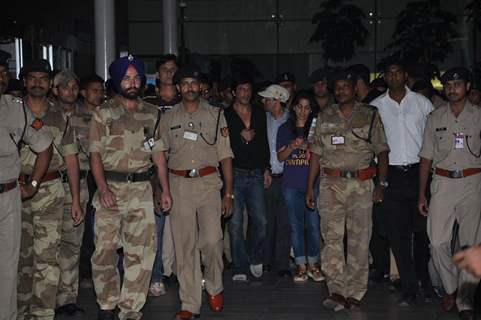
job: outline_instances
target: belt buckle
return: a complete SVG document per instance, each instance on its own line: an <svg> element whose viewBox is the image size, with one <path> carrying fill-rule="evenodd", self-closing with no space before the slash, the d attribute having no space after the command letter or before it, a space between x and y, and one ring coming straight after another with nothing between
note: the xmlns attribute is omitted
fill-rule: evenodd
<svg viewBox="0 0 481 320"><path fill-rule="evenodd" d="M188 172L188 176L191 178L199 177L199 171L196 169L192 169Z"/></svg>
<svg viewBox="0 0 481 320"><path fill-rule="evenodd" d="M133 182L134 178L134 173L127 173L127 174L126 178L127 182Z"/></svg>
<svg viewBox="0 0 481 320"><path fill-rule="evenodd" d="M458 169L454 169L456 170L450 171L449 177L450 175L450 178L463 178L463 171Z"/></svg>
<svg viewBox="0 0 481 320"><path fill-rule="evenodd" d="M345 178L350 178L348 179L353 178L353 173L352 175L351 171L346 171L344 175Z"/></svg>

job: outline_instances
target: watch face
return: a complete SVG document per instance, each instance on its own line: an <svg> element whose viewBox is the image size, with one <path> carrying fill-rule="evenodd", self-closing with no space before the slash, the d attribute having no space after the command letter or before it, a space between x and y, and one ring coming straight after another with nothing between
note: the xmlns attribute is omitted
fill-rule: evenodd
<svg viewBox="0 0 481 320"><path fill-rule="evenodd" d="M31 183L31 184L33 187L37 187L38 183L36 180L33 180Z"/></svg>

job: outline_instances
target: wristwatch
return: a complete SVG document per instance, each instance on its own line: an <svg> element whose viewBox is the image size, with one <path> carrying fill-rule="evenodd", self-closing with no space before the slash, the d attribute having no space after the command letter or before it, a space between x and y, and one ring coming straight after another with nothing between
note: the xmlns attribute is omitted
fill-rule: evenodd
<svg viewBox="0 0 481 320"><path fill-rule="evenodd" d="M36 180L32 180L30 184L35 188L39 187L38 186L38 181Z"/></svg>
<svg viewBox="0 0 481 320"><path fill-rule="evenodd" d="M389 184L387 181L380 181L379 184L381 187L386 188L390 185Z"/></svg>
<svg viewBox="0 0 481 320"><path fill-rule="evenodd" d="M226 193L225 196L231 199L234 199L234 195L229 193Z"/></svg>

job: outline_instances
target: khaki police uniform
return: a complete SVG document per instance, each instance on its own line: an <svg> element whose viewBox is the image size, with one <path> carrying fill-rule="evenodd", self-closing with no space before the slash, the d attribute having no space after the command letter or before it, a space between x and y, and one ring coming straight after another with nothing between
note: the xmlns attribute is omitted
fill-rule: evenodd
<svg viewBox="0 0 481 320"><path fill-rule="evenodd" d="M168 151L168 161L170 189L173 203L170 213L171 224L174 239L180 300L182 304L181 309L196 314L200 313L202 288L201 255L204 268L204 276L207 292L211 295L216 295L223 291L222 278L223 263L222 258L221 200L220 193L222 182L216 169L205 176L189 177L181 176L178 172L196 169L217 168L221 160L233 157L229 139L226 121L222 112L201 99L198 109L192 113L188 113L182 103L176 105L163 116L159 129L162 143L154 146L154 152Z"/></svg>
<svg viewBox="0 0 481 320"><path fill-rule="evenodd" d="M96 152L100 154L108 186L116 198L116 206L107 209L101 205L99 190L94 196L93 205L96 209L95 218L95 251L92 257L92 275L98 303L102 310L113 310L117 306L120 310L119 319L139 319L143 316L140 312L146 300L156 249L156 228L154 216L153 197L150 176L152 148L157 142L154 136L154 128L158 114L156 107L139 100L138 110L130 113L116 98L106 102L94 111L90 125L89 138L89 152ZM124 251L124 278L122 288L117 267L117 250L121 246Z"/></svg>
<svg viewBox="0 0 481 320"><path fill-rule="evenodd" d="M431 195L427 225L427 229L431 244L431 253L434 264L441 277L446 293L451 294L458 290L457 297L457 306L459 311L473 309L473 298L479 280L464 271L460 273L452 261L451 241L453 237L453 226L456 220L459 226L458 237L458 246L471 246L479 243L481 239L479 230L481 206L481 174L477 173L464 177L457 178L447 177L442 174L444 170L449 170L451 175L459 175L459 171L474 168L481 168L481 138L481 109L467 101L462 112L456 118L447 104L435 110L429 115L424 133L423 145L419 156L433 161L432 165L435 171L431 185Z"/></svg>
<svg viewBox="0 0 481 320"><path fill-rule="evenodd" d="M84 228L84 223L75 226L71 214L72 199L69 185L67 172L62 172L63 184L65 191L64 212L62 222L59 256L60 278L56 301L57 307L76 303L78 294L79 272L80 249L82 244L82 239ZM80 184L80 204L82 209L85 210L88 199L87 175L89 170L88 145L88 138L89 126L92 115L87 110L81 109L76 109L73 113L64 115L73 131L74 138L78 148L78 156L80 172L79 176Z"/></svg>
<svg viewBox="0 0 481 320"><path fill-rule="evenodd" d="M20 250L21 232L21 201L20 190L17 184L7 188L7 186L18 179L21 165L17 146L24 135L22 140L36 152L43 152L50 146L52 138L49 132L44 128L34 129L31 125L35 119L27 107L23 107L21 99L8 95L1 95L0 100L0 208L0 222L0 256L2 260L0 267L0 320L16 320L17 302L17 270Z"/></svg>
<svg viewBox="0 0 481 320"><path fill-rule="evenodd" d="M73 133L70 127L59 112L58 113L50 104L45 111L37 117L34 123L41 123L53 135L53 156L46 174L43 179L37 192L33 198L23 202L22 215L22 239L19 265L18 292L18 318L32 317L40 319L53 319L60 274L58 255L59 251L61 227L63 222L63 209L65 194L59 172L66 170L66 164L63 157L78 153ZM27 180L32 173L37 156L29 146L23 146L20 153L22 166L21 171L21 180Z"/></svg>
<svg viewBox="0 0 481 320"><path fill-rule="evenodd" d="M361 300L367 291L369 244L371 233L371 217L373 185L372 178L372 170L364 170L370 167L370 163L375 155L389 150L383 127L379 115L374 107L356 103L351 117L347 119L343 116L337 104L328 107L320 113L316 125L314 141L311 147L311 152L319 155L321 171L320 190L317 205L321 220L321 234L324 241L324 246L321 251L321 266L326 278L328 288L330 293ZM345 229L347 233L347 260L345 259L343 242ZM372 116L375 116L371 132L371 142L367 142ZM355 178L357 174L364 175L363 179ZM334 176L334 173L344 175L348 177Z"/></svg>

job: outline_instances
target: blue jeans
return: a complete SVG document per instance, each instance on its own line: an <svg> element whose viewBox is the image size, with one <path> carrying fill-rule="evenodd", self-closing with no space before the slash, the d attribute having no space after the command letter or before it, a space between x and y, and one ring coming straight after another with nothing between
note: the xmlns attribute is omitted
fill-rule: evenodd
<svg viewBox="0 0 481 320"><path fill-rule="evenodd" d="M306 190L299 188L284 188L283 191L285 201L288 208L288 214L291 227L291 242L294 252L295 258L295 262L297 265L309 263L312 264L319 262L320 246L320 218L317 210L312 210L307 207L305 203L305 198ZM314 195L318 195L318 190L316 190ZM306 250L306 236L307 238L307 253ZM305 235L305 231L307 231L307 235Z"/></svg>
<svg viewBox="0 0 481 320"><path fill-rule="evenodd" d="M162 257L162 246L163 232L165 223L165 219L166 219L164 214L155 214L155 218L157 231L157 250L152 271L151 282L159 282L162 280L164 271Z"/></svg>
<svg viewBox="0 0 481 320"><path fill-rule="evenodd" d="M234 169L234 205L233 214L229 222L229 227L231 250L234 274L248 274L249 264L262 264L263 258L263 250L266 232L266 224L264 194L264 177L261 169L250 170L240 169ZM243 213L246 205L249 217L249 229L247 233L248 237L249 249L246 249L246 242L243 231Z"/></svg>

